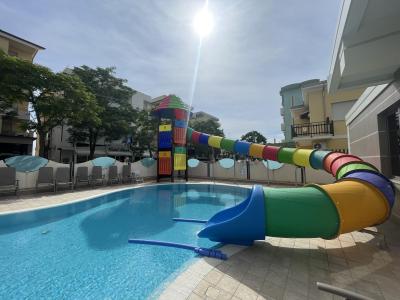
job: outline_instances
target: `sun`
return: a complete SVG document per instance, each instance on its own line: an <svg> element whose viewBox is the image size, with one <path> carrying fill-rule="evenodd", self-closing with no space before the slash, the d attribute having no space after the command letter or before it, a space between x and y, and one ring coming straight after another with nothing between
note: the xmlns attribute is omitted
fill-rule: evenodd
<svg viewBox="0 0 400 300"><path fill-rule="evenodd" d="M202 10L198 12L194 18L193 25L195 31L199 34L200 38L203 38L207 36L212 32L214 25L213 17L206 5Z"/></svg>

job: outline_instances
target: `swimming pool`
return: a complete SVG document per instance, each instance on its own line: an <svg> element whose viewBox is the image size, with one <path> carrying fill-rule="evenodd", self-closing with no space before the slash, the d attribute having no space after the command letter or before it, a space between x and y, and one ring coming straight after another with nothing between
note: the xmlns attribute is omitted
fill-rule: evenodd
<svg viewBox="0 0 400 300"><path fill-rule="evenodd" d="M198 239L196 234L201 228L202 224L184 223L174 223L172 217L207 219L220 210L238 203L246 198L251 190L245 188L221 185L195 184L164 184L136 188L116 192L88 200L50 208L0 216L0 299L139 299L156 297L162 285L172 279L195 255L191 251L153 246L128 244L128 238L143 238L185 243L208 247L216 245L208 240Z"/></svg>

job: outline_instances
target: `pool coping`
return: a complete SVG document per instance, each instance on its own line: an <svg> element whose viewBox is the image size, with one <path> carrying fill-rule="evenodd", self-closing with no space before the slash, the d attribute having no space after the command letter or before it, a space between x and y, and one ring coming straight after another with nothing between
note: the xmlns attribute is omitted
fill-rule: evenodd
<svg viewBox="0 0 400 300"><path fill-rule="evenodd" d="M63 206L91 200L95 198L111 194L122 191L140 188L150 186L167 185L190 184L195 184L193 185L202 184L210 184L229 186L237 187L246 188L250 189L250 187L245 185L241 185L215 182L209 182L206 181L202 182L175 182L165 183L167 182L159 183L153 183L155 182L141 184L133 186L129 186L103 192L95 195L83 197L73 200L68 200L64 202L60 203L54 203L47 205L45 205L23 209L16 210L2 211L0 213L0 217L6 215L26 212L30 212L38 210L59 207Z"/></svg>

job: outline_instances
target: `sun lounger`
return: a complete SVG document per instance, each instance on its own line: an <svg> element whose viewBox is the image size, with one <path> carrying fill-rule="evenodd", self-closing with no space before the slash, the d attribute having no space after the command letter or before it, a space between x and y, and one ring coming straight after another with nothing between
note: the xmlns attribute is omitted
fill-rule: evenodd
<svg viewBox="0 0 400 300"><path fill-rule="evenodd" d="M100 166L93 166L92 171L92 173L90 179L90 184L93 185L98 184L96 183L101 182L102 185L104 185L104 182L105 178L102 172L102 167Z"/></svg>
<svg viewBox="0 0 400 300"><path fill-rule="evenodd" d="M57 191L59 186L66 186L72 189L73 189L73 182L70 177L70 168L68 167L59 167L61 168L57 168L56 172L55 181L55 191Z"/></svg>
<svg viewBox="0 0 400 300"><path fill-rule="evenodd" d="M76 186L77 186L82 183L89 185L90 183L90 179L88 173L88 167L84 166L80 166L82 167L78 167L77 170L75 178L76 178L75 182Z"/></svg>
<svg viewBox="0 0 400 300"><path fill-rule="evenodd" d="M109 173L108 181L110 184L115 183L119 183L119 177L118 170L117 166L110 166L108 175Z"/></svg>
<svg viewBox="0 0 400 300"><path fill-rule="evenodd" d="M16 180L16 169L12 167L1 167L0 170L0 191L13 191L17 196L18 190L18 180Z"/></svg>
<svg viewBox="0 0 400 300"><path fill-rule="evenodd" d="M128 182L132 182L133 180L133 175L131 171L131 165L129 164L127 165L123 165L122 172L122 183Z"/></svg>
<svg viewBox="0 0 400 300"><path fill-rule="evenodd" d="M53 172L53 168L51 167L43 167L39 169L38 178L36 184L36 190L37 192L39 188L43 186L49 187L53 187L54 193L55 191L55 185Z"/></svg>

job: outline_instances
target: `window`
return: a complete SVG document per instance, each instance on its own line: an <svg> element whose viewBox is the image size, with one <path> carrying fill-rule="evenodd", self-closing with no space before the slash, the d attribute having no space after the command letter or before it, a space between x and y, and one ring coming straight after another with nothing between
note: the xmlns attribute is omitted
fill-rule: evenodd
<svg viewBox="0 0 400 300"><path fill-rule="evenodd" d="M345 117L348 112L354 104L357 101L355 100L351 100L353 101L349 101L334 103L332 105L332 118L334 121L345 120Z"/></svg>

